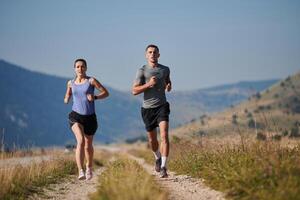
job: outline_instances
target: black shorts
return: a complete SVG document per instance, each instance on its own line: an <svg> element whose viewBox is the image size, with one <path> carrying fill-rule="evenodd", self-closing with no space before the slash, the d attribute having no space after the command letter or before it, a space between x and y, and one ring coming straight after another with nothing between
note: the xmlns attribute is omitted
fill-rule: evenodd
<svg viewBox="0 0 300 200"><path fill-rule="evenodd" d="M69 122L70 128L76 123L78 123L82 125L84 129L84 134L89 135L94 135L98 127L97 118L95 113L91 115L82 115L74 111L73 111L69 113Z"/></svg>
<svg viewBox="0 0 300 200"><path fill-rule="evenodd" d="M158 107L154 108L148 108L146 109L142 107L141 110L141 114L147 131L151 131L158 127L160 122L163 121L169 121L170 107L169 103L167 101L166 103Z"/></svg>

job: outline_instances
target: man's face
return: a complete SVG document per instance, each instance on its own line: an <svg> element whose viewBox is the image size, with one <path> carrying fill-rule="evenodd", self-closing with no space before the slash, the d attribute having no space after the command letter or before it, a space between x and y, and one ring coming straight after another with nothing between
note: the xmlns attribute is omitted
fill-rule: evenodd
<svg viewBox="0 0 300 200"><path fill-rule="evenodd" d="M153 47L149 47L146 52L146 59L149 61L147 62L156 63L158 62L158 59L160 55L157 49Z"/></svg>

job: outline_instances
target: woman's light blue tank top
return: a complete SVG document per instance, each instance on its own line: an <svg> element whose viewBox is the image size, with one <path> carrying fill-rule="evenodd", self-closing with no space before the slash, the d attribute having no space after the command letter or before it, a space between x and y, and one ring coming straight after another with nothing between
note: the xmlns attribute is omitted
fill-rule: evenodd
<svg viewBox="0 0 300 200"><path fill-rule="evenodd" d="M86 81L84 83L80 84L77 84L76 85L75 80L71 80L72 93L73 101L72 110L82 115L90 115L95 113L95 108L94 101L89 101L87 98L87 94L91 94L94 95L94 85L93 87L90 83L90 78L88 77Z"/></svg>

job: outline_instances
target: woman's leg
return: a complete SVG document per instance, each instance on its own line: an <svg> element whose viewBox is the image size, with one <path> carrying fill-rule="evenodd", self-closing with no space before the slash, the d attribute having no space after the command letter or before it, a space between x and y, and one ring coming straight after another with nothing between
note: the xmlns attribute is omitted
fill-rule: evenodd
<svg viewBox="0 0 300 200"><path fill-rule="evenodd" d="M75 154L77 166L79 171L82 169L83 169L84 153L84 144L85 140L83 134L84 136L83 128L81 124L77 123L76 123L72 126L72 130L76 138L77 143L76 152Z"/></svg>
<svg viewBox="0 0 300 200"><path fill-rule="evenodd" d="M85 146L84 150L85 148L85 155L87 162L86 166L88 167L86 168L92 168L93 160L94 149L93 148L93 135L84 135Z"/></svg>

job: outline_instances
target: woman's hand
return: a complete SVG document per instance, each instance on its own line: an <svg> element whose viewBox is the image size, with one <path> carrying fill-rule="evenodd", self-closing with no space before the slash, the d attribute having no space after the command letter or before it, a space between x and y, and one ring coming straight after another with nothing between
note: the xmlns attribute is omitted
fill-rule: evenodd
<svg viewBox="0 0 300 200"><path fill-rule="evenodd" d="M64 103L67 104L68 104L69 101L71 96L72 96L72 95L71 80L70 82L69 80L67 84L67 88L64 98Z"/></svg>
<svg viewBox="0 0 300 200"><path fill-rule="evenodd" d="M95 100L94 95L92 94L87 94L87 97L88 101L92 101L91 102Z"/></svg>
<svg viewBox="0 0 300 200"><path fill-rule="evenodd" d="M65 97L64 99L64 103L67 104L68 104L69 100L69 97Z"/></svg>

